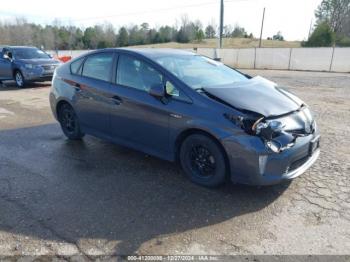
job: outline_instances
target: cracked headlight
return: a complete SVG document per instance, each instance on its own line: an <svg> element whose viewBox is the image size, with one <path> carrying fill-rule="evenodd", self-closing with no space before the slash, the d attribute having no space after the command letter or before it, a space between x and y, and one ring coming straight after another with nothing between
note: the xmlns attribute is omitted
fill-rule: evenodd
<svg viewBox="0 0 350 262"><path fill-rule="evenodd" d="M272 151L275 153L279 153L281 150L281 146L278 142L271 140L273 141L270 141L266 142L267 147Z"/></svg>
<svg viewBox="0 0 350 262"><path fill-rule="evenodd" d="M274 120L267 123L265 122L261 122L263 118L262 118L257 121L256 121L252 127L252 131L257 135L258 135L267 140L270 140L283 131L284 125L279 121Z"/></svg>
<svg viewBox="0 0 350 262"><path fill-rule="evenodd" d="M275 153L279 153L293 146L296 139L290 134L284 131L284 125L281 121L273 120L267 123L263 122L259 122L253 125L254 130L256 135L263 139L265 144L268 149Z"/></svg>
<svg viewBox="0 0 350 262"><path fill-rule="evenodd" d="M257 120L252 117L234 116L225 113L225 117L238 126L242 128L247 134L259 137L261 139L268 149L275 153L279 153L295 145L295 137L284 130L286 125L280 121L276 120L268 120L266 123L264 117L261 117Z"/></svg>

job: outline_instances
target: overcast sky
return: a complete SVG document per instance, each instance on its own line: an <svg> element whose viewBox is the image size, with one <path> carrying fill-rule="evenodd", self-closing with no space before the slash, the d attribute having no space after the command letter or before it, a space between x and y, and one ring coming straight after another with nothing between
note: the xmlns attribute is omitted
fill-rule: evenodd
<svg viewBox="0 0 350 262"><path fill-rule="evenodd" d="M60 19L65 24L72 24L84 27L98 23L102 23L106 21L111 22L115 27L119 27L123 25L140 24L147 21L152 27L166 24L171 25L175 24L176 19L180 20L181 15L187 14L191 20L201 19L204 26L214 19L217 25L219 22L219 6L220 0L100 0L96 1L82 0L62 0L58 1L42 0L12 0L7 4L0 4L0 20L5 20L12 19L17 16L26 17L29 21L44 24L50 23L56 18ZM311 20L314 19L314 11L322 0L225 0L225 24L235 25L236 23L246 28L249 33L252 32L255 36L259 36L260 30L263 7L266 7L265 23L263 37L266 38L277 33L280 30L287 40L302 40L307 38Z"/></svg>

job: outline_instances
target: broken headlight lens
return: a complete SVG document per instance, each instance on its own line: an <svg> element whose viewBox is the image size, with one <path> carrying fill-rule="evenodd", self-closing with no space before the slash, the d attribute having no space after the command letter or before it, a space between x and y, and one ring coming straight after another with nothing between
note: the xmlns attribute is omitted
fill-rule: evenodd
<svg viewBox="0 0 350 262"><path fill-rule="evenodd" d="M271 140L273 137L277 135L283 131L284 125L279 121L274 120L266 123L267 122L262 122L261 123L262 119L260 119L253 125L252 129L255 134L260 136L267 140Z"/></svg>
<svg viewBox="0 0 350 262"><path fill-rule="evenodd" d="M258 135L266 139L266 140L270 140L281 132L283 131L284 125L279 121L274 120L267 122L263 122L264 118L264 117L259 118L258 120L254 119L254 117L249 117L237 116L228 114L224 114L224 116L236 125L242 128L247 133L251 135Z"/></svg>
<svg viewBox="0 0 350 262"><path fill-rule="evenodd" d="M225 117L235 124L240 127L248 134L257 136L261 138L268 149L275 153L279 153L293 146L295 141L295 137L284 130L285 126L281 121L275 120L271 120L264 122L265 117L262 117L257 120L252 117L234 116L225 113Z"/></svg>
<svg viewBox="0 0 350 262"><path fill-rule="evenodd" d="M271 151L275 153L279 153L288 148L289 148L294 145L294 137L283 130L285 126L282 122L275 120L273 120L266 123L264 122L259 122L253 125L255 129L255 134L260 137L264 140L265 144Z"/></svg>
<svg viewBox="0 0 350 262"><path fill-rule="evenodd" d="M278 142L274 141L270 141L266 142L267 147L272 151L275 153L279 153L281 150L281 146Z"/></svg>

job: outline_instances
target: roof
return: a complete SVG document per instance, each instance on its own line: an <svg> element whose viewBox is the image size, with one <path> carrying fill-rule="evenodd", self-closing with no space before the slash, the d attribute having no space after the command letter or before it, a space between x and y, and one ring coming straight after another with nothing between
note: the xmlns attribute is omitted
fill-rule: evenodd
<svg viewBox="0 0 350 262"><path fill-rule="evenodd" d="M192 52L179 49L161 48L117 48L120 50L127 50L125 51L135 52L150 58L153 58L163 56L167 56L186 55L194 55L196 54Z"/></svg>
<svg viewBox="0 0 350 262"><path fill-rule="evenodd" d="M6 48L15 48L13 49L20 48L22 49L27 48L37 48L33 46L18 46L4 45L0 45L0 52L3 52L3 49Z"/></svg>
<svg viewBox="0 0 350 262"><path fill-rule="evenodd" d="M6 46L2 46L2 48L6 47L11 48L37 48L33 46L14 46L8 45Z"/></svg>

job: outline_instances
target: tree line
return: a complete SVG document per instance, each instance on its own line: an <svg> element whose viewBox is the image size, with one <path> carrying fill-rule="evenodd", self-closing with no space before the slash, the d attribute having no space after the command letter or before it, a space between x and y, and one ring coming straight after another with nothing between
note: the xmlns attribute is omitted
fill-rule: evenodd
<svg viewBox="0 0 350 262"><path fill-rule="evenodd" d="M47 50L92 49L111 47L118 47L149 44L159 43L174 42L186 43L193 42L200 42L205 38L217 38L218 28L214 21L205 26L198 20L194 21L190 20L187 15L183 15L177 23L173 26L166 25L152 29L148 23L144 23L137 25L122 26L117 31L111 23L99 24L85 28L81 28L73 25L63 25L58 19L49 25L42 25L28 22L25 18L17 18L13 21L0 21L0 45L30 45L39 47ZM323 0L315 12L316 20L316 24L307 41L302 41L302 46L311 47L334 46L350 46L350 0ZM225 25L223 29L224 37L255 38L252 34L248 34L244 28L237 25L233 27L230 25ZM285 40L279 31L275 36L267 38L270 40Z"/></svg>
<svg viewBox="0 0 350 262"><path fill-rule="evenodd" d="M63 50L94 49L112 47L119 47L159 43L174 42L186 43L195 41L200 42L205 38L216 38L218 30L217 25L213 21L204 27L200 20L192 21L185 15L181 17L180 22L173 26L166 25L155 28L151 28L149 24L145 22L140 25L121 26L117 31L111 23L100 24L88 27L83 29L79 27L71 25L62 25L60 21L56 20L50 25L42 25L28 22L25 18L16 18L14 21L0 22L0 45L27 45L36 46L48 50ZM246 32L244 28L237 25L233 26L225 25L224 32L225 37L254 37Z"/></svg>
<svg viewBox="0 0 350 262"><path fill-rule="evenodd" d="M341 47L350 46L350 0L323 0L315 12L316 21L316 25L312 33L309 37L307 41L303 42L302 45L308 47L316 47L339 46Z"/></svg>

